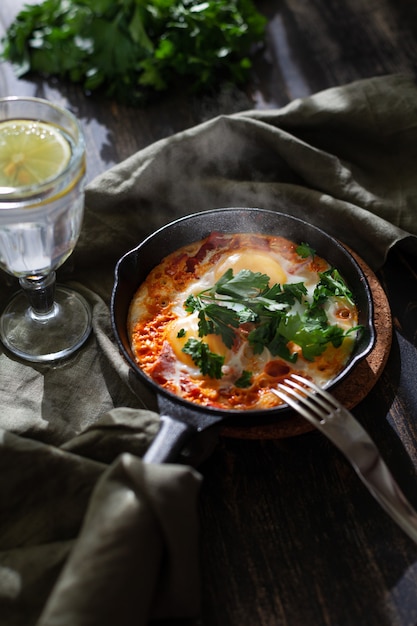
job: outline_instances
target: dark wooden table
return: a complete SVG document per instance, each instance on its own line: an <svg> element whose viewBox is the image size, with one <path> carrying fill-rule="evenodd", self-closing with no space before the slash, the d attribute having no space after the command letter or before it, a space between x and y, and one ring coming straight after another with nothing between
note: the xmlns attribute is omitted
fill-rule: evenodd
<svg viewBox="0 0 417 626"><path fill-rule="evenodd" d="M203 626L415 626L417 622L417 548L375 503L344 458L317 432L283 440L251 440L223 439L202 468L205 478L201 499L201 529L203 569ZM417 66L417 3L413 0L285 0L257 3L269 18L267 55L258 60L248 93L222 93L216 98L187 99L176 93L149 109L133 109L86 97L75 87L52 80L16 80L7 63L0 67L0 95L25 94L56 99L73 110L83 123L87 141L89 179L156 140L193 125L216 114L246 109L279 107L298 97L358 79L401 71L412 72ZM417 508L417 259L393 254L379 275L390 301L395 332L390 357L381 378L365 400L353 411L372 435L409 499ZM2 31L10 23L23 1L0 0L0 22Z"/></svg>

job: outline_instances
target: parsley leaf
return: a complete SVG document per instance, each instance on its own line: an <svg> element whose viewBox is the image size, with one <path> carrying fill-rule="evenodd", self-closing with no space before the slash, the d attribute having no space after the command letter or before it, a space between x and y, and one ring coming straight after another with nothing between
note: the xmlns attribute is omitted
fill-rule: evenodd
<svg viewBox="0 0 417 626"><path fill-rule="evenodd" d="M187 312L192 313L198 311L199 323L199 336L202 337L212 333L220 335L227 348L231 348L234 342L235 334L233 328L237 329L242 324L256 319L256 315L253 310L241 303L233 300L219 300L217 304L215 296L210 295L211 292L215 293L218 286L223 284L223 276L216 284L212 290L204 291L197 296L191 295L185 300L185 308Z"/></svg>
<svg viewBox="0 0 417 626"><path fill-rule="evenodd" d="M189 354L194 362L199 368L203 375L207 375L212 378L218 379L222 377L222 366L224 363L224 357L210 351L208 344L200 340L193 338L189 338L182 349L184 353Z"/></svg>
<svg viewBox="0 0 417 626"><path fill-rule="evenodd" d="M249 333L248 337L248 341L253 350L254 354L261 354L265 347L268 346L273 339L275 335L276 331L276 321L273 319L268 319L262 322L258 325Z"/></svg>
<svg viewBox="0 0 417 626"><path fill-rule="evenodd" d="M303 356L306 360L313 361L316 356L320 356L324 351L329 343L331 343L336 347L340 346L345 335L343 330L339 327L335 326L330 326L325 329L318 326L309 328L307 326L299 329L294 338L294 340L302 349Z"/></svg>
<svg viewBox="0 0 417 626"><path fill-rule="evenodd" d="M192 294L185 300L184 306L185 310L189 313L193 313L193 312L202 310L204 309L204 305L200 297L199 297Z"/></svg>
<svg viewBox="0 0 417 626"><path fill-rule="evenodd" d="M241 270L234 277L232 269L229 269L217 282L215 286L215 292L219 294L230 296L237 299L247 299L255 297L267 288L270 279L267 275L257 272L255 273L249 270Z"/></svg>
<svg viewBox="0 0 417 626"><path fill-rule="evenodd" d="M278 332L276 333L272 340L266 346L270 351L273 356L278 356L285 360L290 362L295 363L299 355L295 352L291 352L288 346L288 341L285 336Z"/></svg>
<svg viewBox="0 0 417 626"><path fill-rule="evenodd" d="M205 307L205 309L199 313L199 335L202 336L212 333L221 335L224 344L230 349L234 343L235 335L233 328L238 328L240 324L240 320L239 317L235 311L216 304L210 304ZM205 332L207 328L210 328L209 333Z"/></svg>
<svg viewBox="0 0 417 626"><path fill-rule="evenodd" d="M250 386L252 382L252 372L247 371L243 370L240 377L235 381L235 386L239 388L246 388Z"/></svg>
<svg viewBox="0 0 417 626"><path fill-rule="evenodd" d="M353 297L351 292L337 269L331 268L328 270L319 274L320 281L315 290L314 298L316 301L321 300L330 296L333 296L345 298L349 303L353 304Z"/></svg>
<svg viewBox="0 0 417 626"><path fill-rule="evenodd" d="M309 244L305 243L301 243L301 244L297 246L296 251L299 256L303 258L306 258L310 256L314 257L315 255L315 251Z"/></svg>

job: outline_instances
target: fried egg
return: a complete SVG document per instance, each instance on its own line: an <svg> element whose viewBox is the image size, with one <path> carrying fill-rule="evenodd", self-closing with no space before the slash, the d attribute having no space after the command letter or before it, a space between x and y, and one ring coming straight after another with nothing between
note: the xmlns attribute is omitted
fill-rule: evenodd
<svg viewBox="0 0 417 626"><path fill-rule="evenodd" d="M224 409L252 410L275 407L282 402L271 391L288 373L297 372L322 385L338 374L348 360L355 343L358 314L352 299L339 294L327 297L320 307L320 312L327 320L327 325L338 327L343 334L340 342L330 343L313 357L309 354L310 324L288 339L287 332L294 320L300 320L313 301L316 286L320 283L320 274L332 269L326 260L313 254L306 258L297 253L297 244L283 237L245 233L231 234L213 233L205 239L183 247L166 257L150 273L133 297L128 314L128 332L134 357L143 372L162 387L192 402ZM261 324L275 314L227 325L226 340L218 326L202 328L200 314L207 320L206 314L186 304L190 297L205 303L204 296L211 297L215 286L231 270L233 278L250 274L252 282L266 279L266 289L277 288L282 292L303 285L303 296L284 306L287 316L277 330L274 339L260 344L253 340L254 332L262 332ZM228 296L216 294L216 305L229 308ZM220 364L216 374L204 369L213 360ZM243 300L233 303L232 311L241 310ZM274 301L272 306L279 310L283 305Z"/></svg>
<svg viewBox="0 0 417 626"><path fill-rule="evenodd" d="M270 278L269 283L271 287L274 283L282 284L287 281L287 275L278 259L268 254L249 248L242 251L238 251L232 254L216 265L214 278L215 277L216 282L227 270L232 269L234 275L243 270L249 270L255 273L267 274Z"/></svg>

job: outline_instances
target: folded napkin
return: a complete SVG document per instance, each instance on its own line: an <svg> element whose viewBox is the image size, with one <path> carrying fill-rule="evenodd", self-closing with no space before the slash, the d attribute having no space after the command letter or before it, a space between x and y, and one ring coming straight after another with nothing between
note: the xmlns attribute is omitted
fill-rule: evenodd
<svg viewBox="0 0 417 626"><path fill-rule="evenodd" d="M2 351L0 365L0 621L8 626L118 626L147 624L150 618L190 617L199 613L198 498L201 476L197 469L183 465L145 465L140 459L156 433L159 420L153 396L134 379L116 347L111 330L108 308L116 260L153 230L178 217L206 209L233 206L251 206L290 213L322 227L355 249L374 270L380 268L394 245L417 254L417 89L413 77L387 76L361 81L298 100L279 110L249 111L217 117L147 147L94 180L87 189L84 228L75 252L57 274L60 280L77 286L93 306L93 333L85 347L69 360L52 366L24 364ZM3 303L16 286L10 277L0 274L0 296Z"/></svg>

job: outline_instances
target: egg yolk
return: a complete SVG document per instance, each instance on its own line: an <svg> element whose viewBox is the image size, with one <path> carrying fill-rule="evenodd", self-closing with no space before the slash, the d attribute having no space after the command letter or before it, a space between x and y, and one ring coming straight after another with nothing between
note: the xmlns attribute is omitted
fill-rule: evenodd
<svg viewBox="0 0 417 626"><path fill-rule="evenodd" d="M203 341L208 344L210 351L217 354L225 357L226 362L230 355L230 351L223 342L221 336L216 334L210 334L203 337L199 337L198 332L198 319L197 315L190 315L183 318L176 319L170 322L166 330L166 339L170 344L178 360L191 367L196 367L190 355L184 352L183 349L187 341L191 338ZM179 338L178 334L181 330L181 335Z"/></svg>
<svg viewBox="0 0 417 626"><path fill-rule="evenodd" d="M269 286L276 284L284 284L287 280L286 274L279 262L269 255L258 251L248 249L242 251L236 252L232 254L227 258L220 262L215 271L216 282L229 268L233 270L235 276L240 270L249 270L255 273L265 274L270 277Z"/></svg>

